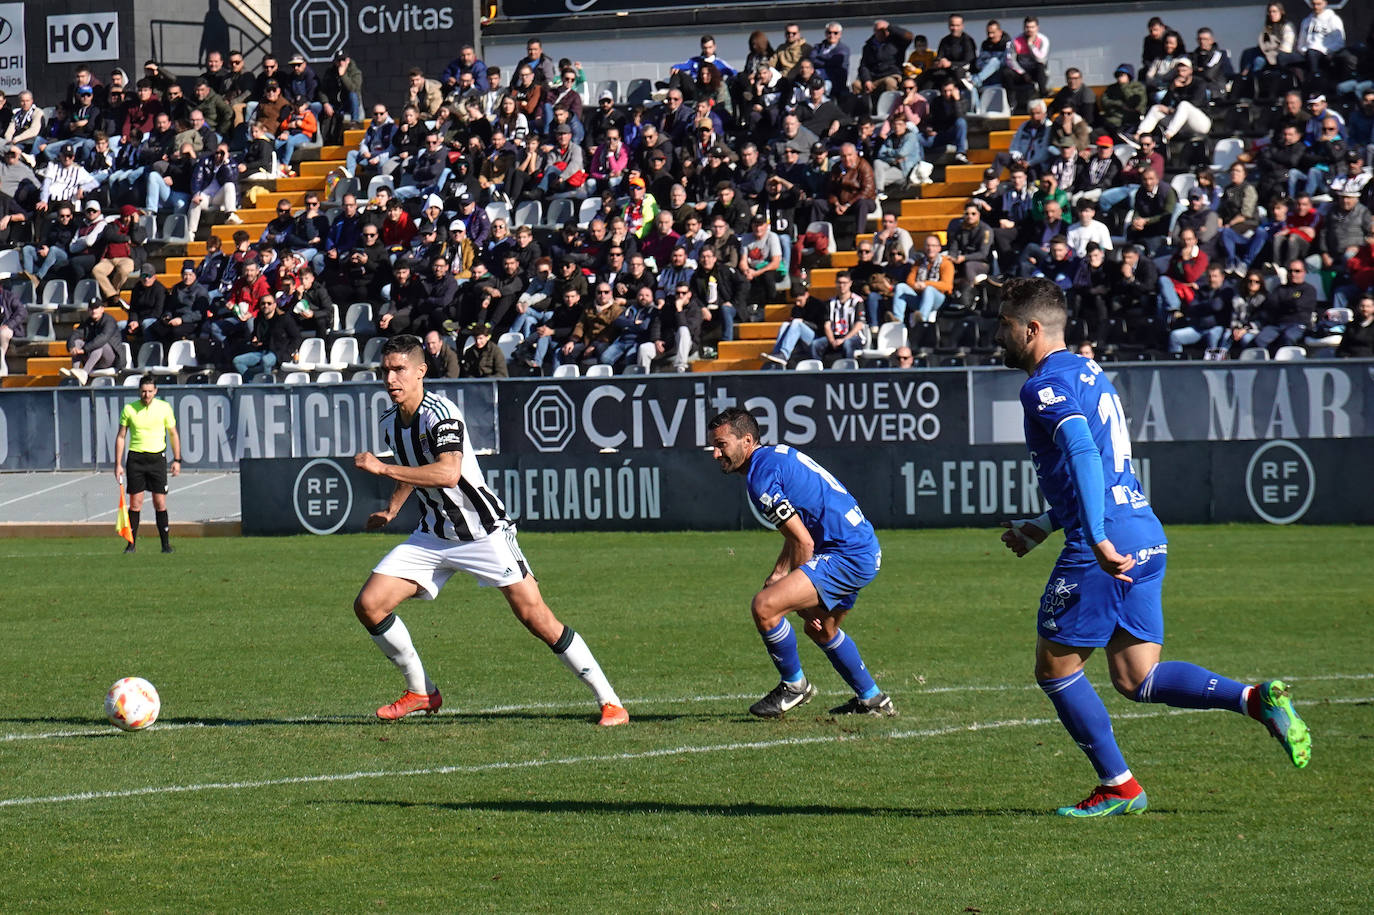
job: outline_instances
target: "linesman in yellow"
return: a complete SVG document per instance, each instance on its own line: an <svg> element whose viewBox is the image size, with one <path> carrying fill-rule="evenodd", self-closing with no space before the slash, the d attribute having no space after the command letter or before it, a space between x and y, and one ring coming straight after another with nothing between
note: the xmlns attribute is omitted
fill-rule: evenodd
<svg viewBox="0 0 1374 915"><path fill-rule="evenodd" d="M182 448L172 408L166 401L158 398L155 377L149 373L140 379L139 400L125 405L120 416L120 427L115 446L115 476L120 485L124 483L125 469L124 457L126 440L128 444L128 480L126 489L129 499L129 518L134 540L124 550L132 554L136 549L144 491L151 491L162 553L171 553L167 504L168 469L165 454L168 435L171 439L173 456L171 476L180 475Z"/></svg>

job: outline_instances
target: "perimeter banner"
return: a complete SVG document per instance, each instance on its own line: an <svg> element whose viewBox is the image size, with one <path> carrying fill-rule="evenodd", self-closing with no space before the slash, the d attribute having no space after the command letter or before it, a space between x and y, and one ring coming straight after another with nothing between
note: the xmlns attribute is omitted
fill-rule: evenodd
<svg viewBox="0 0 1374 915"><path fill-rule="evenodd" d="M521 529L541 531L643 530L725 530L767 525L749 504L742 476L724 475L705 450L680 449L650 454L491 455L480 459L485 479ZM1145 493L1163 523L1267 522L1356 523L1374 520L1374 487L1349 485L1350 467L1370 453L1374 438L1220 443L1154 443L1137 448L1133 462ZM893 445L880 447L807 449L807 453L834 474L855 496L866 516L879 528L995 527L1000 520L1034 516L1044 510L1033 466L1023 446ZM355 470L350 459L244 460L241 477L244 534L361 532L370 513L384 509L395 483ZM415 528L419 514L413 498L388 530L401 534Z"/></svg>
<svg viewBox="0 0 1374 915"><path fill-rule="evenodd" d="M561 379L462 380L429 383L452 398L464 412L479 450L522 456L532 462L561 455L615 453L634 457L705 448L708 418L727 406L745 405L759 417L765 442L783 442L805 449L850 448L861 458L868 448L1021 444L1023 437L1019 390L1026 376L1007 369L977 368L916 371L766 372ZM1285 363L1107 363L1105 369L1121 394L1133 443L1154 443L1348 439L1374 437L1374 361L1311 360ZM162 393L175 407L188 459L203 469L232 469L245 457L349 457L362 447L376 449L376 418L391 405L379 384L347 384L324 386L167 386ZM110 466L120 410L135 394L124 388L57 388L38 393L28 390L0 390L0 470L90 469Z"/></svg>
<svg viewBox="0 0 1374 915"><path fill-rule="evenodd" d="M350 456L358 451L379 449L378 418L392 405L388 396L377 384L342 384L325 387L248 385L233 387L202 385L160 387L158 395L173 405L188 470L235 470L243 458ZM90 470L112 468L121 410L137 398L136 389L63 387L42 392L6 391L0 395L0 470ZM496 384L482 381L431 382L431 388L444 394L464 411L474 446L481 451L496 449Z"/></svg>
<svg viewBox="0 0 1374 915"><path fill-rule="evenodd" d="M730 406L744 406L758 415L765 441L784 442L803 448L822 448L836 445L965 443L969 439L967 370L896 373L883 371L662 375L566 380L520 380L502 383L500 402L501 453L532 450L549 454L701 448L706 445L706 424L711 416Z"/></svg>

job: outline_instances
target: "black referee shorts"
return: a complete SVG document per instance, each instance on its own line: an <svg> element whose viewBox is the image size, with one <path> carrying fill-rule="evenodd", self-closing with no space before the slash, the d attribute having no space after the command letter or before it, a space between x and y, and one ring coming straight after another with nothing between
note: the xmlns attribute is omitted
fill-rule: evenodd
<svg viewBox="0 0 1374 915"><path fill-rule="evenodd" d="M167 493L168 471L165 453L148 453L131 451L128 455L126 471L127 476L126 491L130 495L147 491L157 494Z"/></svg>

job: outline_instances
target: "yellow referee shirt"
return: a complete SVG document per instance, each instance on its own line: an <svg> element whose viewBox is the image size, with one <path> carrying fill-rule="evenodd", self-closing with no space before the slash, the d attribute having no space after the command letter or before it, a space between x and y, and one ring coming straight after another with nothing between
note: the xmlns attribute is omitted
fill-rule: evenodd
<svg viewBox="0 0 1374 915"><path fill-rule="evenodd" d="M141 400L127 404L121 412L120 425L130 430L129 451L134 452L161 454L166 450L166 429L175 428L175 420L172 408L166 401L156 398L146 407Z"/></svg>

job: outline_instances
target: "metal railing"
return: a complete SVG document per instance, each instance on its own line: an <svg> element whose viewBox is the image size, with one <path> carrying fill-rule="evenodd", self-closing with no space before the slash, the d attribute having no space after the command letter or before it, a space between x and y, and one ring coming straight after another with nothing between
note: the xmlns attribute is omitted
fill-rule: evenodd
<svg viewBox="0 0 1374 915"><path fill-rule="evenodd" d="M201 68L204 63L203 59L181 60L168 58L167 53L184 53L185 49L194 49L198 58L204 26L203 22L154 19L149 22L152 56L163 66L174 71L178 68ZM229 24L230 48L242 51L246 60L254 59L260 52L264 54L270 51L270 35L247 30L239 26Z"/></svg>

